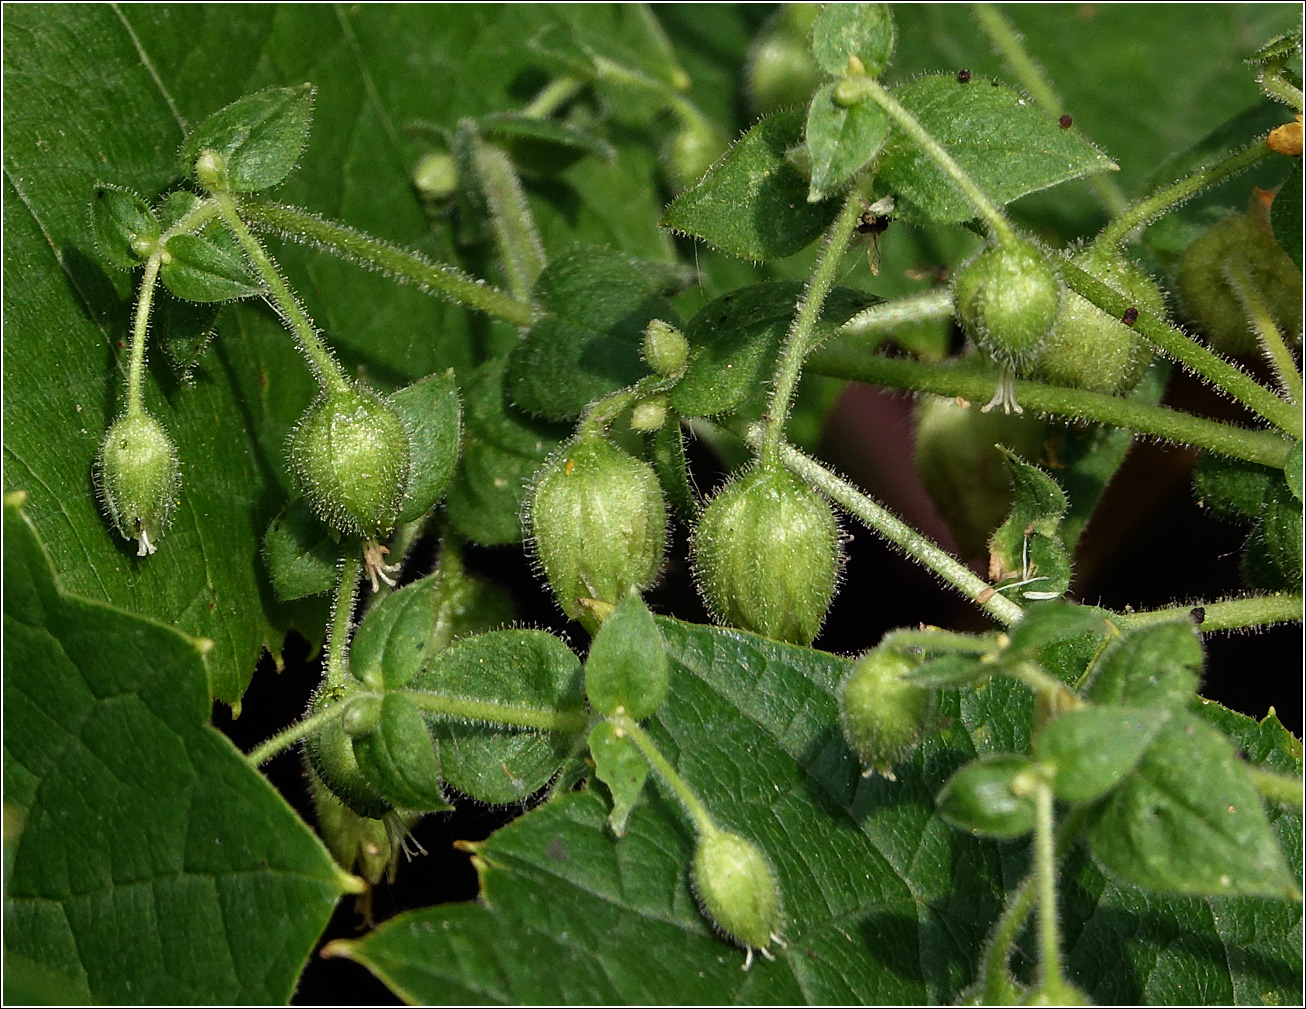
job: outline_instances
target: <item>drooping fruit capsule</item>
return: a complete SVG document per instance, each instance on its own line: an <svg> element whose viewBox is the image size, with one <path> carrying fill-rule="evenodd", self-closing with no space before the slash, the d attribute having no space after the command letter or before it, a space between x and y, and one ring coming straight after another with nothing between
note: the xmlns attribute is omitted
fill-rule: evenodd
<svg viewBox="0 0 1306 1009"><path fill-rule="evenodd" d="M174 444L161 423L144 411L130 411L110 426L101 445L95 464L95 482L106 516L122 536L138 541L137 556L153 554L175 504L180 482L177 455Z"/></svg>
<svg viewBox="0 0 1306 1009"><path fill-rule="evenodd" d="M536 557L564 613L575 620L583 615L582 598L615 605L632 589L642 592L655 581L662 567L666 536L667 512L659 483L652 467L611 444L604 436L590 433L581 436L553 456L538 473L525 517L526 531Z"/></svg>
<svg viewBox="0 0 1306 1009"><path fill-rule="evenodd" d="M810 644L819 631L836 589L841 565L841 546L837 522L827 502L784 469L759 465L718 492L700 514L693 540L694 567L697 583L716 620L779 640L804 645Z"/></svg>
<svg viewBox="0 0 1306 1009"><path fill-rule="evenodd" d="M395 411L376 393L353 387L346 387L319 398L303 415L287 442L290 465L308 503L321 520L339 533L376 539L393 530L407 484L410 466L409 436Z"/></svg>
<svg viewBox="0 0 1306 1009"><path fill-rule="evenodd" d="M746 948L764 949L779 935L781 914L778 885L767 858L758 846L737 834L714 829L700 836L693 860L691 878L694 890L706 915L726 935Z"/></svg>
<svg viewBox="0 0 1306 1009"><path fill-rule="evenodd" d="M334 718L319 732L307 738L304 743L304 757L323 785L354 813L364 818L379 819L393 808L379 793L363 772L355 757L352 738L345 725L351 711L347 708L344 718ZM311 715L334 701L327 693L323 692L314 698L307 713Z"/></svg>
<svg viewBox="0 0 1306 1009"><path fill-rule="evenodd" d="M1063 286L1052 259L1035 244L1024 240L1013 240L987 248L957 271L954 290L955 308L960 323L974 342L1003 364L1021 366L1036 353L1056 321L1061 307Z"/></svg>
<svg viewBox="0 0 1306 1009"><path fill-rule="evenodd" d="M840 712L846 738L870 773L875 770L892 779L892 768L917 742L930 712L933 696L931 691L904 678L917 663L910 656L880 647L869 652L856 662L843 682L839 692Z"/></svg>

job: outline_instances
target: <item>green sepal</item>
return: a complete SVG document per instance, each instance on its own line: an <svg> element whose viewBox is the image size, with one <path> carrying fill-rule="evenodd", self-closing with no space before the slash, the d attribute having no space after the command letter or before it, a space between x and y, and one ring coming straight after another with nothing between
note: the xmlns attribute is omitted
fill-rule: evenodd
<svg viewBox="0 0 1306 1009"><path fill-rule="evenodd" d="M1303 485L1303 443L1298 441L1290 448L1284 467L1284 474L1289 489L1300 503L1304 498Z"/></svg>
<svg viewBox="0 0 1306 1009"><path fill-rule="evenodd" d="M302 497L297 497L288 504L269 526L263 540L263 557L273 588L280 600L288 601L329 592L335 586L340 558L344 550L337 535L330 532L313 513Z"/></svg>
<svg viewBox="0 0 1306 1009"><path fill-rule="evenodd" d="M1199 505L1208 508L1219 517L1243 524L1255 521L1259 516L1274 475L1268 467L1208 452L1199 457L1193 472L1193 491Z"/></svg>
<svg viewBox="0 0 1306 1009"><path fill-rule="evenodd" d="M1240 567L1245 581L1254 589L1300 591L1302 587L1303 526L1303 512L1301 499L1295 497L1284 480L1272 479L1266 493L1260 514L1242 554Z"/></svg>
<svg viewBox="0 0 1306 1009"><path fill-rule="evenodd" d="M683 432L678 414L672 412L651 439L649 457L668 501L675 513L684 521L691 522L696 518L701 506L699 495L691 480L686 457Z"/></svg>
<svg viewBox="0 0 1306 1009"><path fill-rule="evenodd" d="M1026 794L1017 786L1018 776L1035 774L1033 762L1025 755L1005 754L974 760L959 770L945 783L936 800L937 811L948 822L977 836L1011 838L1022 836L1034 828L1035 810L1032 794Z"/></svg>
<svg viewBox="0 0 1306 1009"><path fill-rule="evenodd" d="M157 217L146 201L130 189L107 184L97 184L90 208L91 226L97 247L103 256L112 266L129 271L141 265L153 249L161 234L161 228Z"/></svg>
<svg viewBox="0 0 1306 1009"><path fill-rule="evenodd" d="M877 104L866 102L849 107L841 105L834 100L835 84L825 84L814 94L809 105L806 126L806 142L813 166L807 200L817 202L829 196L870 164L883 147L889 136L889 122L886 114Z"/></svg>
<svg viewBox="0 0 1306 1009"><path fill-rule="evenodd" d="M623 837L631 811L638 801L649 774L648 764L636 745L626 736L619 734L612 724L605 721L595 726L587 740L595 766L595 774L607 787L612 797L612 808L607 819L614 836Z"/></svg>
<svg viewBox="0 0 1306 1009"><path fill-rule="evenodd" d="M391 874L396 863L392 855L392 842L385 822L379 819L360 816L339 800L312 769L312 765L305 761L304 770L317 819L318 832L338 864L348 872L355 873L373 886Z"/></svg>
<svg viewBox="0 0 1306 1009"><path fill-rule="evenodd" d="M751 841L735 833L715 829L700 835L691 867L691 881L704 913L725 935L746 948L765 948L778 937L782 926L779 889L774 870L761 848Z"/></svg>
<svg viewBox="0 0 1306 1009"><path fill-rule="evenodd" d="M195 161L202 150L214 150L225 160L227 180L232 191L239 193L254 192L274 186L283 181L293 169L306 143L311 123L314 87L307 83L299 86L270 88L244 97L219 110L198 126L183 143L179 155L182 172L195 179Z"/></svg>
<svg viewBox="0 0 1306 1009"><path fill-rule="evenodd" d="M312 771L333 795L358 816L378 820L394 807L382 797L361 770L355 757L351 737L345 730L342 717L332 717L320 730L305 740L303 751L305 759ZM344 698L347 691L327 688L319 692L310 703L308 715L316 714L319 710Z"/></svg>
<svg viewBox="0 0 1306 1009"><path fill-rule="evenodd" d="M1031 582L1017 590L1025 599L1039 599L1060 596L1068 589L1071 575L1071 560L1057 529L1068 504L1064 492L1052 477L1005 449L1001 449L1011 476L1014 494L1011 514L990 540L990 574L995 582L1013 580Z"/></svg>
<svg viewBox="0 0 1306 1009"><path fill-rule="evenodd" d="M804 118L801 110L790 110L764 119L751 128L703 177L674 200L660 222L662 226L701 239L736 257L754 260L782 259L806 248L823 233L839 209L835 200L808 203L808 180L786 159L786 152L804 142Z"/></svg>
<svg viewBox="0 0 1306 1009"><path fill-rule="evenodd" d="M581 665L574 653L558 638L543 631L516 629L489 632L459 641L430 659L426 667L408 685L410 690L470 700L518 706L545 713L582 712L584 704ZM443 774L448 784L485 803L517 803L549 782L573 750L576 740L567 733L512 728L486 720L444 716L424 707L424 715L439 748Z"/></svg>
<svg viewBox="0 0 1306 1009"><path fill-rule="evenodd" d="M1303 32L1300 28L1277 36L1267 42L1249 57L1245 58L1243 62L1250 66L1265 64L1280 64L1302 49Z"/></svg>
<svg viewBox="0 0 1306 1009"><path fill-rule="evenodd" d="M1191 621L1185 617L1175 621L1125 630L1105 648L1089 668L1085 695L1092 703L1179 711L1190 703L1199 684L1203 660L1200 640Z"/></svg>
<svg viewBox="0 0 1306 1009"><path fill-rule="evenodd" d="M876 771L893 780L893 766L912 749L920 738L933 706L933 693L909 674L920 662L917 656L904 654L885 648L877 648L867 653L854 664L839 688L840 715L845 737L869 772Z"/></svg>
<svg viewBox="0 0 1306 1009"><path fill-rule="evenodd" d="M404 687L420 670L427 658L436 630L441 577L438 571L388 595L369 611L357 630L350 647L350 670L357 679L372 690L392 690Z"/></svg>
<svg viewBox="0 0 1306 1009"><path fill-rule="evenodd" d="M1134 772L1094 815L1087 832L1093 854L1106 871L1130 883L1155 891L1203 896L1254 896L1301 900L1300 889L1278 845L1259 796L1231 740L1202 720L1185 712L1176 712L1159 732Z"/></svg>
<svg viewBox="0 0 1306 1009"><path fill-rule="evenodd" d="M173 370L183 384L190 384L192 371L216 334L215 326L219 305L211 302L199 303L178 298L165 288L156 291L152 311L150 338L156 345L161 347Z"/></svg>
<svg viewBox="0 0 1306 1009"><path fill-rule="evenodd" d="M849 62L853 57L860 61L868 75L877 76L885 69L893 52L896 31L889 5L885 3L840 3L827 5L815 21L812 31L812 52L817 62L828 75L841 76L849 72Z"/></svg>
<svg viewBox="0 0 1306 1009"><path fill-rule="evenodd" d="M379 794L397 808L433 812L453 809L441 790L441 771L439 758L427 725L420 711L410 699L398 693L387 693L381 701L380 721L372 732L354 736L352 741L355 758L362 772Z"/></svg>
<svg viewBox="0 0 1306 1009"><path fill-rule="evenodd" d="M1303 171L1301 157L1293 158L1293 166L1282 183L1271 207L1270 218L1272 231L1279 244L1300 271L1303 265Z"/></svg>
<svg viewBox="0 0 1306 1009"><path fill-rule="evenodd" d="M638 594L633 592L622 599L604 621L592 643L585 666L585 688L591 708L608 716L623 713L637 720L653 714L662 704L668 689L669 667L662 638L651 613Z"/></svg>
<svg viewBox="0 0 1306 1009"><path fill-rule="evenodd" d="M173 236L166 244L166 255L159 274L164 284L175 297L196 302L221 302L259 295L261 289L246 267L245 262L232 243L218 236L184 234Z"/></svg>
<svg viewBox="0 0 1306 1009"><path fill-rule="evenodd" d="M396 522L402 524L420 519L445 495L456 469L461 441L461 408L454 376L452 370L442 374L432 375L389 396L389 403L399 417L409 435L410 468L403 500Z"/></svg>
<svg viewBox="0 0 1306 1009"><path fill-rule="evenodd" d="M1091 802L1111 792L1134 770L1171 714L1164 709L1097 706L1068 712L1057 717L1043 727L1036 738L1033 750L1034 759L1055 769L1051 785L1057 797L1069 803Z"/></svg>

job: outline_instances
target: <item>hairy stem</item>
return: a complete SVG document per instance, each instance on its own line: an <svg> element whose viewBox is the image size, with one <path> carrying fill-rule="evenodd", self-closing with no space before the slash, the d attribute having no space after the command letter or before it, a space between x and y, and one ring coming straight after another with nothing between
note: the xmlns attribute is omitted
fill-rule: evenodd
<svg viewBox="0 0 1306 1009"><path fill-rule="evenodd" d="M1306 98L1301 90L1286 79L1279 68L1273 69L1263 69L1258 78L1258 82L1266 95L1292 107L1297 113L1302 113L1306 104Z"/></svg>
<svg viewBox="0 0 1306 1009"><path fill-rule="evenodd" d="M763 465L775 465L794 394L805 358L812 348L814 330L829 292L836 277L859 213L862 197L855 191L849 195L829 231L820 260L802 297L778 358L765 420L765 429L760 450L760 457Z"/></svg>
<svg viewBox="0 0 1306 1009"><path fill-rule="evenodd" d="M1046 781L1040 781L1035 790L1036 825L1034 839L1035 860L1034 871L1037 881L1039 916L1039 974L1043 987L1059 986L1062 981L1062 972L1056 885L1056 848L1052 789Z"/></svg>
<svg viewBox="0 0 1306 1009"><path fill-rule="evenodd" d="M529 301L536 280L546 265L547 259L520 181L507 153L500 148L488 143L473 129L470 138L470 160L474 167L479 185L488 205L490 221L499 255L508 279L509 292L520 301Z"/></svg>
<svg viewBox="0 0 1306 1009"><path fill-rule="evenodd" d="M712 834L717 829L707 809L668 761L648 734L636 721L628 716L612 716L608 719L619 735L625 735L629 737L667 788L685 807L700 834Z"/></svg>
<svg viewBox="0 0 1306 1009"><path fill-rule="evenodd" d="M344 686L348 669L349 632L352 624L352 615L362 571L362 560L358 549L349 549L340 563L331 620L328 626L324 648L326 655L324 682L327 687Z"/></svg>
<svg viewBox="0 0 1306 1009"><path fill-rule="evenodd" d="M416 690L397 691L427 713L459 720L463 719L522 729L556 732L574 735L583 731L588 723L588 717L584 711L541 708L458 697Z"/></svg>
<svg viewBox="0 0 1306 1009"><path fill-rule="evenodd" d="M339 718L346 708L366 694L355 694L336 702L328 705L273 736L258 746L246 756L247 762L256 769L292 745L315 734L333 718Z"/></svg>
<svg viewBox="0 0 1306 1009"><path fill-rule="evenodd" d="M453 266L432 263L419 255L301 209L254 198L244 198L239 205L241 213L257 226L270 230L285 238L308 244L369 269L385 273L398 281L412 283L428 292L518 326L529 326L542 314L535 306L492 287Z"/></svg>
<svg viewBox="0 0 1306 1009"><path fill-rule="evenodd" d="M1183 616L1200 615L1201 619L1196 626L1202 633L1247 629L1254 627L1301 621L1303 617L1303 598L1301 593L1276 593L1268 595L1257 595L1234 599L1186 604L1154 610L1112 615L1112 621L1123 627L1136 627L1171 621Z"/></svg>
<svg viewBox="0 0 1306 1009"><path fill-rule="evenodd" d="M1262 795L1274 801L1293 806L1302 810L1304 802L1302 779L1280 774L1257 767L1253 767L1248 769L1254 785Z"/></svg>
<svg viewBox="0 0 1306 1009"><path fill-rule="evenodd" d="M1067 111L1062 100L1045 73L1032 59L1018 32L995 5L990 3L974 3L973 10L977 20L995 49L1005 60L1020 84L1041 109L1054 118ZM1086 180L1093 188L1106 209L1114 216L1120 214L1128 204L1116 180L1105 174L1094 174Z"/></svg>
<svg viewBox="0 0 1306 1009"><path fill-rule="evenodd" d="M1023 608L997 593L995 589L950 554L847 481L839 477L813 459L789 445L780 447L780 461L789 470L846 510L870 529L885 538L1004 625L1014 624L1023 614ZM762 427L759 423L734 431L755 449L761 445Z"/></svg>
<svg viewBox="0 0 1306 1009"><path fill-rule="evenodd" d="M1303 382L1301 373L1274 320L1254 279L1244 263L1235 261L1225 262L1222 272L1238 299L1265 357L1274 371L1285 396L1290 402L1298 404L1302 402Z"/></svg>
<svg viewBox="0 0 1306 1009"><path fill-rule="evenodd" d="M1282 469L1292 443L1275 433L1250 430L1197 417L1165 407L1149 405L1133 399L1019 380L1014 385L1019 402L1040 414L1106 424L1174 443L1190 445L1228 456ZM820 374L886 387L964 399L976 404L990 400L997 386L997 376L978 374L949 365L930 364L869 353L850 342L841 342L814 353L807 364L810 370Z"/></svg>
<svg viewBox="0 0 1306 1009"><path fill-rule="evenodd" d="M146 345L154 291L162 263L163 251L155 251L147 259L139 290L133 326L126 389L126 413L139 414L143 412L143 396L142 387L145 364Z"/></svg>
<svg viewBox="0 0 1306 1009"><path fill-rule="evenodd" d="M561 77L549 82L521 111L521 115L527 118L543 119L549 116L579 91L583 85L580 81L570 77Z"/></svg>
<svg viewBox="0 0 1306 1009"><path fill-rule="evenodd" d="M906 324L949 318L953 313L953 298L951 289L943 288L906 296L877 304L858 313L840 328L840 334L855 337L884 334Z"/></svg>

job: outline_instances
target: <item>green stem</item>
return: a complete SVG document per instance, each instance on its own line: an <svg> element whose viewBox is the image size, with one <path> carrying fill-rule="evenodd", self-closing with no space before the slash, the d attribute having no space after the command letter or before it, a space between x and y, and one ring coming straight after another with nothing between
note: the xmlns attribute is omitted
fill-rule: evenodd
<svg viewBox="0 0 1306 1009"><path fill-rule="evenodd" d="M1062 971L1056 886L1056 847L1052 789L1046 781L1039 781L1034 796L1036 815L1034 840L1035 858L1034 871L1037 881L1039 915L1040 979L1044 988L1056 988L1062 983Z"/></svg>
<svg viewBox="0 0 1306 1009"><path fill-rule="evenodd" d="M307 314L281 275L275 264L240 216L235 198L230 192L216 191L212 195L224 222L232 232L262 279L274 306L287 324L307 359L316 379L326 392L339 392L348 387L348 380L322 341Z"/></svg>
<svg viewBox="0 0 1306 1009"><path fill-rule="evenodd" d="M1191 174L1128 207L1100 233L1093 243L1095 247L1112 250L1126 242L1134 231L1147 225L1165 212L1190 198L1194 195L1255 164L1273 153L1263 140L1245 149Z"/></svg>
<svg viewBox="0 0 1306 1009"><path fill-rule="evenodd" d="M527 118L540 119L547 118L580 90L583 86L580 81L569 77L561 77L549 82L521 111L521 115Z"/></svg>
<svg viewBox="0 0 1306 1009"><path fill-rule="evenodd" d="M668 761L645 730L632 718L623 715L609 717L609 721L619 733L628 736L641 752L650 766L668 789L685 807L699 834L708 836L718 830L707 809Z"/></svg>
<svg viewBox="0 0 1306 1009"><path fill-rule="evenodd" d="M470 139L470 156L479 184L487 202L490 220L500 258L508 278L508 287L512 296L520 301L529 301L537 278L548 262L523 189L510 158L501 148L485 142L473 128Z"/></svg>
<svg viewBox="0 0 1306 1009"><path fill-rule="evenodd" d="M602 56L595 56L596 80L613 82L653 93L666 102L683 123L699 129L716 131L715 125L690 101L668 83L639 71L614 62Z"/></svg>
<svg viewBox="0 0 1306 1009"><path fill-rule="evenodd" d="M348 549L340 564L331 619L324 647L326 654L324 682L327 687L339 687L345 684L348 668L348 650L352 616L362 569L362 561L358 549Z"/></svg>
<svg viewBox="0 0 1306 1009"><path fill-rule="evenodd" d="M1266 95L1292 107L1297 113L1302 113L1306 104L1306 98L1301 90L1284 78L1279 69L1263 69L1258 78L1258 82Z"/></svg>
<svg viewBox="0 0 1306 1009"><path fill-rule="evenodd" d="M1187 604L1153 610L1112 615L1112 621L1123 627L1137 627L1166 622L1201 611L1202 619L1196 628L1203 633L1247 629L1260 626L1303 621L1303 598L1301 593L1276 593L1271 595L1251 596L1235 599Z"/></svg>
<svg viewBox="0 0 1306 1009"><path fill-rule="evenodd" d="M1063 101L1042 69L1032 59L1019 34L995 5L988 3L974 3L972 7L978 22L995 48L1008 64L1021 86L1048 116L1058 117L1066 111ZM1123 193L1114 179L1107 175L1097 174L1085 180L1094 188L1106 209L1114 216L1122 212L1127 204Z"/></svg>
<svg viewBox="0 0 1306 1009"><path fill-rule="evenodd" d="M1302 779L1280 774L1257 767L1250 767L1249 771L1254 785L1262 795L1274 801L1302 809L1304 803Z"/></svg>
<svg viewBox="0 0 1306 1009"><path fill-rule="evenodd" d="M668 376L654 374L646 376L633 385L605 396L588 407L577 427L577 434L603 434L624 410L649 397L670 391L679 379L680 375Z"/></svg>
<svg viewBox="0 0 1306 1009"><path fill-rule="evenodd" d="M829 292L836 278L859 214L862 200L855 188L849 195L829 231L821 257L802 297L778 359L765 419L765 430L760 450L761 464L773 466L778 464L778 455L793 396L805 358L812 348L814 331Z"/></svg>
<svg viewBox="0 0 1306 1009"><path fill-rule="evenodd" d="M428 292L518 326L529 326L543 314L533 305L506 294L449 265L432 263L415 253L400 249L378 239L295 207L278 204L255 198L245 198L240 201L240 212L258 226L269 229L288 239L308 244L369 269L384 273L402 282L410 282Z"/></svg>
<svg viewBox="0 0 1306 1009"><path fill-rule="evenodd" d="M165 245L170 238L180 234L192 234L198 231L210 221L219 216L219 208L215 200L205 199L195 203L189 211L171 225L160 237L159 241L160 245Z"/></svg>
<svg viewBox="0 0 1306 1009"><path fill-rule="evenodd" d="M935 628L907 629L894 630L883 637L879 647L918 649L927 652L965 653L982 655L995 654L1001 650L1002 645L997 634L972 635Z"/></svg>
<svg viewBox="0 0 1306 1009"><path fill-rule="evenodd" d="M876 102L895 123L949 178L960 192L967 198L997 240L1004 244L1015 241L1014 232L999 208L921 124L875 79L868 75L855 78L864 94Z"/></svg>
<svg viewBox="0 0 1306 1009"><path fill-rule="evenodd" d="M331 719L340 717L348 706L367 694L354 694L341 700L326 706L270 738L258 746L246 756L247 762L256 769L295 743L316 733Z"/></svg>
<svg viewBox="0 0 1306 1009"><path fill-rule="evenodd" d="M162 263L162 245L147 258L140 287L133 326L126 389L126 413L134 415L144 413L142 388L145 365L145 352L154 291Z"/></svg>
<svg viewBox="0 0 1306 1009"><path fill-rule="evenodd" d="M397 691L426 712L454 719L462 719L511 727L576 735L584 731L589 721L587 713L579 710L558 710L471 699L415 690Z"/></svg>
<svg viewBox="0 0 1306 1009"><path fill-rule="evenodd" d="M931 571L1002 624L1011 625L1020 619L1024 612L1019 605L997 593L995 589L946 551L891 513L888 509L792 446L782 445L779 459L785 467L846 510L870 529L897 546L910 557ZM762 426L756 423L733 432L755 448L761 446Z"/></svg>
<svg viewBox="0 0 1306 1009"><path fill-rule="evenodd" d="M853 336L877 335L890 332L903 325L949 318L953 312L953 298L951 289L944 288L923 292L883 302L866 309L854 316L839 329L840 335Z"/></svg>
<svg viewBox="0 0 1306 1009"><path fill-rule="evenodd" d="M1282 469L1292 443L1272 432L1253 431L1132 399L1026 381L1013 384L1020 403L1041 414L1111 425L1166 441L1194 446L1224 455ZM988 402L997 387L997 376L979 374L948 365L932 364L868 353L855 345L840 343L814 353L807 364L810 370L820 374L886 387L964 399L972 403Z"/></svg>
<svg viewBox="0 0 1306 1009"><path fill-rule="evenodd" d="M1050 699L1066 694L1073 693L1061 680L1045 672L1032 662L1022 661L1014 663L1003 663L998 665L995 670L1023 683L1036 693Z"/></svg>
<svg viewBox="0 0 1306 1009"><path fill-rule="evenodd" d="M1272 368L1287 399L1294 403L1302 403L1303 386L1302 375L1291 352L1284 341L1255 281L1245 263L1231 260L1225 263L1222 272L1226 280L1234 291L1265 356Z"/></svg>
<svg viewBox="0 0 1306 1009"><path fill-rule="evenodd" d="M1303 424L1300 411L1257 382L1235 365L1197 343L1186 334L1146 311L1140 311L1132 327L1171 358L1241 403L1270 423L1299 440L1303 437ZM1109 314L1119 319L1128 308L1138 308L1126 297L1067 261L1060 267L1067 286Z"/></svg>

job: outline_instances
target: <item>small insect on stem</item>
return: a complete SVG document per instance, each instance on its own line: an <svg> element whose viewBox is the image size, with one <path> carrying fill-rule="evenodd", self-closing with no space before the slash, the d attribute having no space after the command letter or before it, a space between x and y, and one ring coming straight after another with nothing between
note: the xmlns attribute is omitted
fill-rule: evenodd
<svg viewBox="0 0 1306 1009"><path fill-rule="evenodd" d="M1139 314L1139 308L1130 305L1122 314L1121 321L1125 326L1131 326L1137 321Z"/></svg>
<svg viewBox="0 0 1306 1009"><path fill-rule="evenodd" d="M854 229L857 236L870 237L871 247L868 251L868 265L872 276L878 276L880 272L880 264L878 236L886 230L892 221L891 213L896 203L892 197L884 197L872 204L860 215Z"/></svg>
<svg viewBox="0 0 1306 1009"><path fill-rule="evenodd" d="M957 72L956 78L959 83L966 83L971 80L972 74L969 69L962 69Z"/></svg>
<svg viewBox="0 0 1306 1009"><path fill-rule="evenodd" d="M1072 117L1068 114L1062 114L1059 118L1058 123L1061 129L1069 129L1073 123Z"/></svg>

